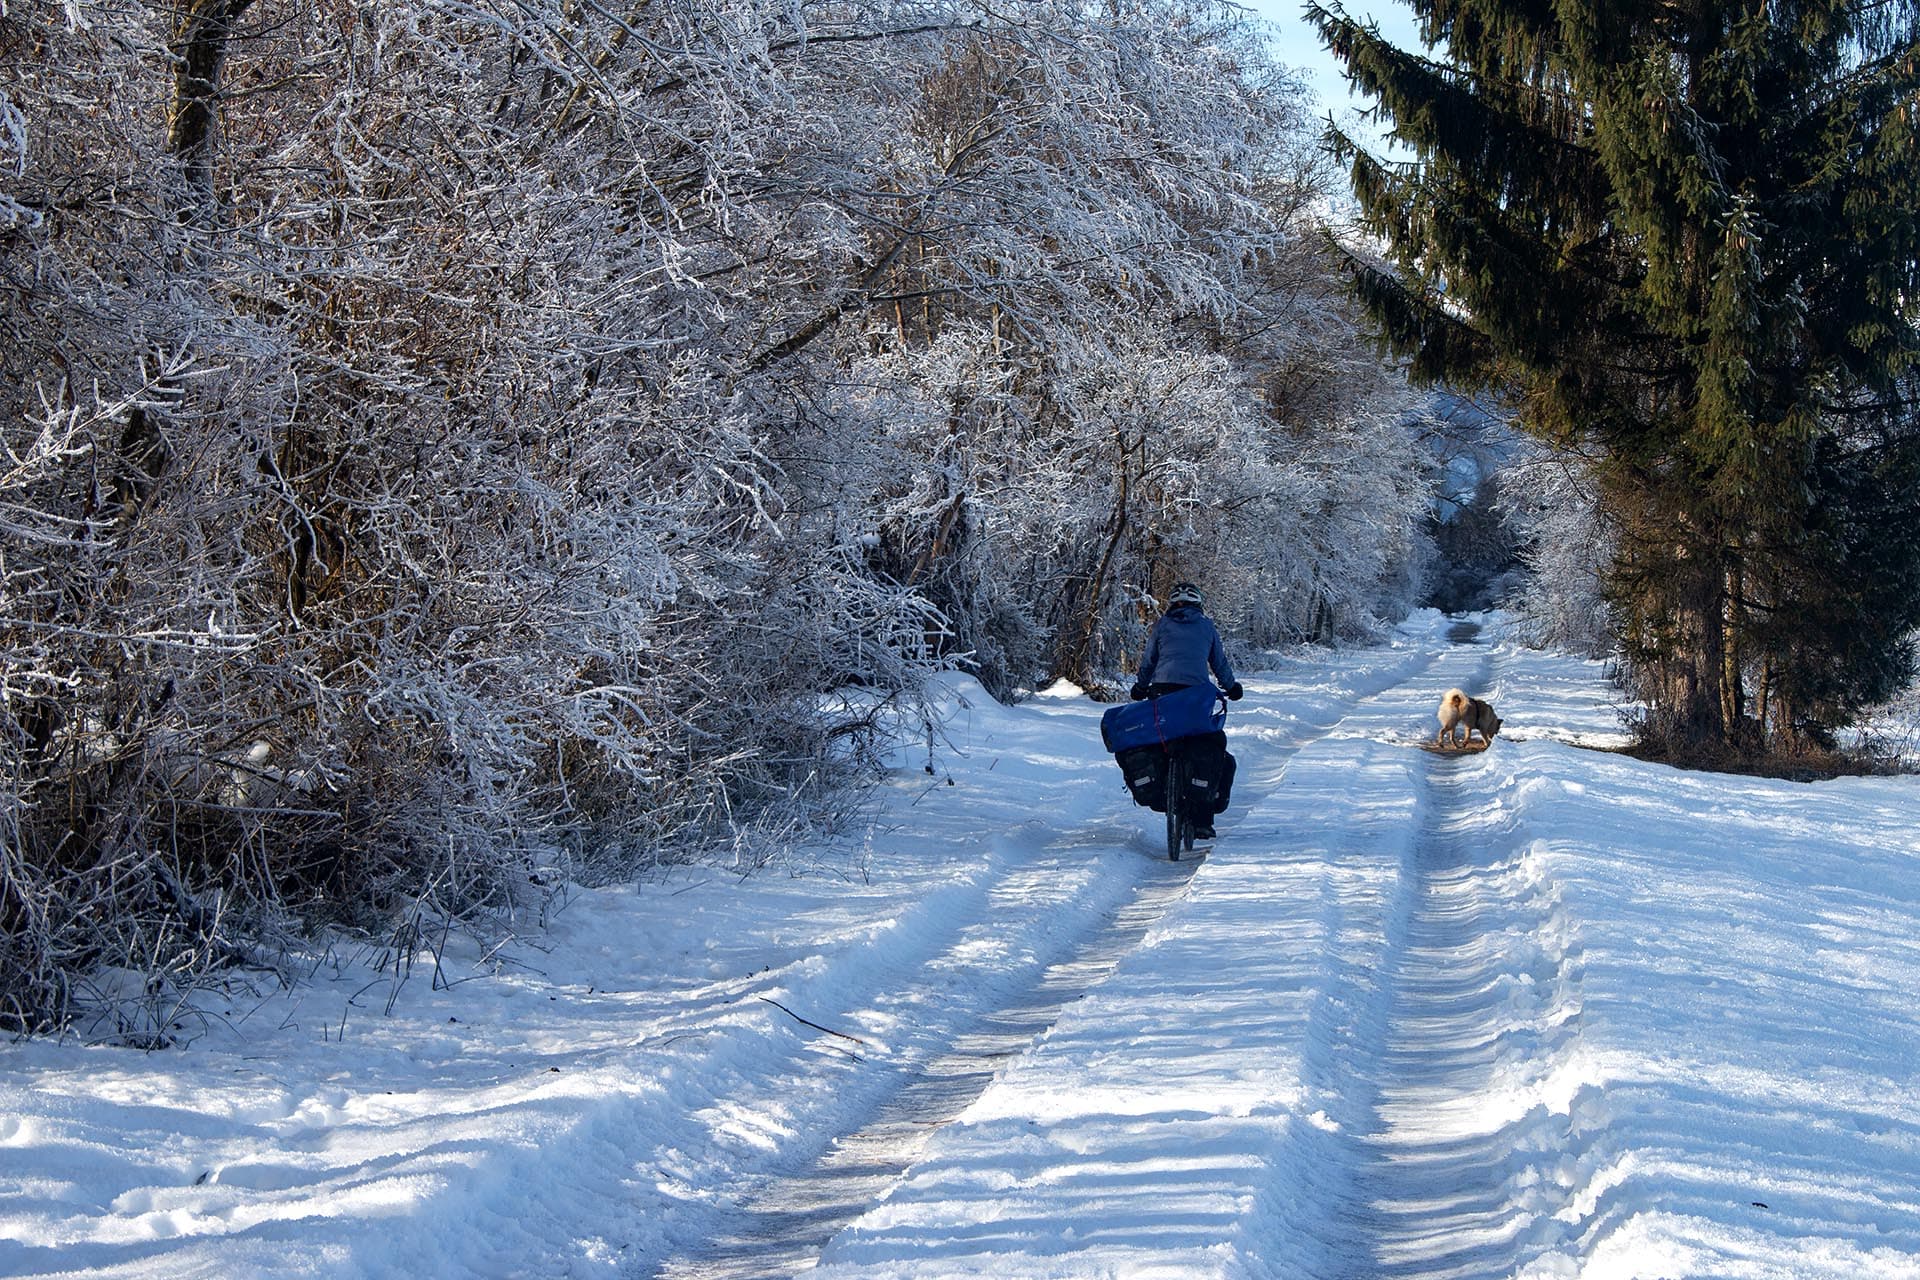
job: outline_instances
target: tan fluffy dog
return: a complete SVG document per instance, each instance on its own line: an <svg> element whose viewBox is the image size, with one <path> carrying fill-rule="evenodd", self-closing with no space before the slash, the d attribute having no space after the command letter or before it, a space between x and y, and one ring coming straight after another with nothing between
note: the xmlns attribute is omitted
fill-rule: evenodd
<svg viewBox="0 0 1920 1280"><path fill-rule="evenodd" d="M1469 696L1457 688L1448 691L1441 700L1437 714L1439 725L1436 742L1465 747L1471 742L1472 734L1477 730L1488 746L1503 724L1489 703Z"/></svg>

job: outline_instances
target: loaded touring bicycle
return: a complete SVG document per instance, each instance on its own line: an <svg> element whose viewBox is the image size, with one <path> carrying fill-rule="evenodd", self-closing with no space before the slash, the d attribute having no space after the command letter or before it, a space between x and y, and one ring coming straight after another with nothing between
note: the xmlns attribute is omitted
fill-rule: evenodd
<svg viewBox="0 0 1920 1280"><path fill-rule="evenodd" d="M1195 828L1211 826L1211 818L1225 807L1229 770L1224 729L1227 697L1208 682L1173 691L1159 697L1112 707L1102 715L1102 736L1107 749L1114 754L1135 803L1165 815L1168 857L1176 861L1195 846Z"/></svg>

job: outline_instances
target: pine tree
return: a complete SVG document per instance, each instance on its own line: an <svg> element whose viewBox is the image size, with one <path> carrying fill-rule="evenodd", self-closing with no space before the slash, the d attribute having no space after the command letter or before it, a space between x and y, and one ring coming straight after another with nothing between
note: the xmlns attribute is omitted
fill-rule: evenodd
<svg viewBox="0 0 1920 1280"><path fill-rule="evenodd" d="M1415 159L1385 163L1336 133L1367 227L1388 246L1392 263L1353 262L1358 291L1389 341L1422 380L1516 391L1525 427L1550 441L1598 448L1602 497L1622 536L1608 587L1653 742L1692 757L1759 743L1767 724L1750 720L1749 682L1810 686L1807 653L1785 621L1811 606L1836 609L1835 584L1909 578L1910 539L1834 535L1851 521L1834 503L1880 513L1915 501L1884 486L1906 471L1920 428L1899 388L1920 357L1920 5L1869 0L1758 0L1745 4L1632 0L1412 0L1431 58L1398 49L1336 8L1308 5L1322 36ZM1855 632L1855 675L1898 669L1905 653L1891 627ZM1894 425L1868 466L1840 463L1863 406ZM1789 719L1820 736L1816 712L1843 714L1853 696L1807 701ZM1867 601L1904 612L1864 585L1841 611L1854 616Z"/></svg>

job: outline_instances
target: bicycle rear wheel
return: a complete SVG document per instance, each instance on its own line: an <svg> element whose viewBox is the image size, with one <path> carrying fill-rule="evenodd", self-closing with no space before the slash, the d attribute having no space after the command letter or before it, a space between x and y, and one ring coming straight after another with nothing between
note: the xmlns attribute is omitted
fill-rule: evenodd
<svg viewBox="0 0 1920 1280"><path fill-rule="evenodd" d="M1168 856L1171 861L1180 861L1183 844L1188 848L1192 847L1192 825L1187 812L1188 794L1188 765L1177 753L1169 756L1167 775L1166 810Z"/></svg>

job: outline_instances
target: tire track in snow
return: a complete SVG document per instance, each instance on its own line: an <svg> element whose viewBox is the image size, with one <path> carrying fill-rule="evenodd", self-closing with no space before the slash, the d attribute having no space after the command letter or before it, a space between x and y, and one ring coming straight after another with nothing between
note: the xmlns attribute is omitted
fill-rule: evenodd
<svg viewBox="0 0 1920 1280"><path fill-rule="evenodd" d="M1356 1164L1351 1188L1367 1232L1366 1257L1354 1259L1367 1275L1393 1280L1514 1276L1566 1229L1553 1217L1572 1197L1585 1099L1554 1097L1554 1073L1578 1041L1580 967L1554 887L1535 876L1505 792L1515 785L1483 756L1427 756L1420 780L1420 826L1404 861L1398 898L1390 911L1381 1000L1350 1080L1366 1103L1363 1124L1346 1149ZM1484 689L1490 672L1484 667L1473 675Z"/></svg>
<svg viewBox="0 0 1920 1280"><path fill-rule="evenodd" d="M1050 1029L1062 1009L1109 974L1185 891L1199 859L1157 868L1140 879L1128 899L1073 945L1068 957L1047 967L1031 985L1014 992L973 1018L875 1109L858 1130L834 1140L808 1169L774 1180L742 1197L735 1211L717 1223L706 1249L666 1261L654 1274L661 1280L775 1280L809 1268L835 1232L880 1199L913 1161L935 1129L958 1116L991 1083L1003 1065Z"/></svg>
<svg viewBox="0 0 1920 1280"><path fill-rule="evenodd" d="M1554 885L1542 879L1513 799L1528 784L1512 775L1499 751L1452 754L1423 751L1438 727L1432 709L1449 685L1499 699L1499 655L1458 634L1436 660L1358 704L1349 729L1376 744L1356 762L1363 766L1390 742L1407 748L1398 783L1379 768L1356 768L1346 792L1330 791L1339 759L1321 752L1302 786L1322 803L1338 802L1346 813L1320 834L1341 873L1323 904L1329 948L1306 1038L1308 1097L1256 1212L1254 1276L1305 1275L1374 1280L1511 1279L1574 1229L1570 1211L1589 1163L1590 1127L1604 1118L1593 1095L1572 1090L1579 1072L1566 1070L1578 1043L1581 963ZM1262 1270L1265 1255L1311 1260L1303 1271Z"/></svg>
<svg viewBox="0 0 1920 1280"><path fill-rule="evenodd" d="M1287 762L1281 808L1301 813L1299 822L1276 833L1324 865L1318 905L1323 946L1302 1039L1303 1094L1283 1149L1269 1157L1272 1172L1244 1227L1244 1254L1253 1276L1370 1278L1377 1273L1373 1242L1380 1229L1375 1175L1378 1158L1368 1139L1376 1130L1395 980L1418 892L1421 833L1433 820L1425 777L1433 761L1473 759L1432 754L1437 703L1448 687L1484 691L1495 663L1491 652L1474 643L1478 627L1453 625L1414 661L1363 690L1341 717ZM1288 1258L1287 1269L1272 1270L1274 1258Z"/></svg>

